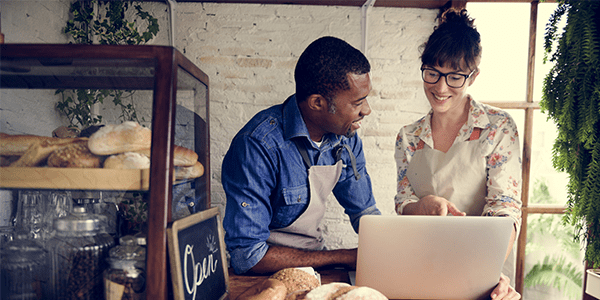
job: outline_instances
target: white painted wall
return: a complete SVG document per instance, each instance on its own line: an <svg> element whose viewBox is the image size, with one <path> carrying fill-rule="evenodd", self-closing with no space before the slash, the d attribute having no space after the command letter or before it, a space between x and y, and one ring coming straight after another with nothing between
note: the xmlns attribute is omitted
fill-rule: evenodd
<svg viewBox="0 0 600 300"><path fill-rule="evenodd" d="M308 44L321 36L330 35L341 38L360 49L361 39L361 13L359 7L195 3L184 2L176 4L175 33L175 46L210 77L210 99L212 203L224 212L225 198L220 179L222 159L234 135L256 112L283 101L294 92L293 71L298 57ZM392 214L396 183L394 152L394 140L400 127L417 119L430 109L422 90L418 47L433 29L436 10L405 8L387 8L373 7L369 12L368 57L372 66L373 91L368 99L373 111L363 122L363 127L358 132L364 142L368 170L371 176L377 204L384 214ZM68 15L69 0L1 0L1 30L5 37L5 43L65 43L69 40L61 32ZM59 124L60 119L54 109L51 94L37 95L0 91L0 131L12 133L17 132L48 135L42 129ZM328 248L344 248L356 246L357 238L338 204L331 201L324 223ZM160 22L161 30L158 37L150 44L168 45L170 40L168 6L163 3L144 3L145 7L153 12ZM23 118L32 108L39 113L50 126L32 125L31 120Z"/></svg>

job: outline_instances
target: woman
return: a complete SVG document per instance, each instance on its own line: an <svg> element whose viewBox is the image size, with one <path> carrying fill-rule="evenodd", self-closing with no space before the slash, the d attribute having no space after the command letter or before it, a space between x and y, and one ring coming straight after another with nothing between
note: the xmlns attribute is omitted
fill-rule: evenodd
<svg viewBox="0 0 600 300"><path fill-rule="evenodd" d="M506 216L514 219L514 228L507 254L506 262L499 284L491 293L492 299L519 299L520 295L507 283L514 272L514 256L511 250L520 227L521 215L521 169L520 148L516 124L508 113L496 108L476 102L467 93L467 88L472 85L479 74L478 66L481 58L480 36L466 10L459 11L450 9L440 17L440 23L422 47L422 76L426 96L432 108L428 114L419 120L402 128L397 136L395 153L398 181L395 203L396 213L403 215L465 215Z"/></svg>

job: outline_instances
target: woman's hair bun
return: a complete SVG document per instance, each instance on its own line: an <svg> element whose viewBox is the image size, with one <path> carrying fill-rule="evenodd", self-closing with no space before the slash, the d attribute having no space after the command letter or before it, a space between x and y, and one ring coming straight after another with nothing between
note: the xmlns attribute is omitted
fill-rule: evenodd
<svg viewBox="0 0 600 300"><path fill-rule="evenodd" d="M452 26L467 26L475 29L474 23L474 19L470 17L466 9L459 10L454 8L450 8L442 13L439 19L439 26L446 24Z"/></svg>

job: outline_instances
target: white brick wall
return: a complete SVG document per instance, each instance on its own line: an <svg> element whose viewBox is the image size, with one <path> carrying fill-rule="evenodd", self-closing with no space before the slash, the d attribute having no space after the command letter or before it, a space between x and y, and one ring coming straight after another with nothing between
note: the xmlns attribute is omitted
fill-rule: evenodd
<svg viewBox="0 0 600 300"><path fill-rule="evenodd" d="M233 136L258 111L283 101L294 92L293 70L297 59L306 46L315 39L327 35L338 36L360 49L361 39L361 13L358 7L196 3L183 2L176 5L175 46L210 77L210 98L212 202L224 212L225 198L220 179L222 159ZM363 122L359 135L363 138L368 168L378 206L386 214L393 214L393 199L396 189L394 151L395 136L400 127L415 120L428 111L429 107L422 90L418 47L432 30L437 10L402 8L387 8L373 7L369 12L368 57L372 66L373 91L368 99L373 111ZM68 12L68 0L39 1L1 0L1 27L7 43L66 43L66 37L60 33ZM332 200L323 224L329 248L352 247L356 245L356 237L341 207ZM148 3L149 7L159 19L161 32L153 44L169 44L169 30L167 5L159 3ZM10 97L1 93L0 109L5 108L4 99ZM3 125L6 115L0 110Z"/></svg>

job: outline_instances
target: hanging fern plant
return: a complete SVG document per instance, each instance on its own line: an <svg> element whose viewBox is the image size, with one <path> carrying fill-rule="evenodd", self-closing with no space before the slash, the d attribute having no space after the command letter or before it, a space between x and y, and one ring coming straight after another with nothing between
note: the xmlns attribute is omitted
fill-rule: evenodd
<svg viewBox="0 0 600 300"><path fill-rule="evenodd" d="M558 7L552 15L546 28L545 43L546 58L553 62L554 66L546 77L544 83L541 107L557 125L558 135L553 147L553 165L557 170L569 173L567 212L564 217L565 222L575 226L575 241L584 241L586 246L585 259L596 267L600 266L600 1L561 0ZM566 17L566 24L562 33L557 32L559 21Z"/></svg>
<svg viewBox="0 0 600 300"><path fill-rule="evenodd" d="M132 45L142 45L153 39L159 31L158 19L142 8L140 4L143 1L117 0L76 0L71 3L70 12L73 18L68 20L63 32L71 37L76 44ZM56 105L57 110L69 120L71 127L84 129L102 122L102 116L92 114L92 106L98 103L103 105L104 99L110 96L114 105L121 110L120 121L134 121L139 123L146 120L137 114L133 96L135 91L127 90L99 90L95 89L75 90L68 90L60 89L54 94L61 94L61 98ZM132 6L135 11L131 12Z"/></svg>

